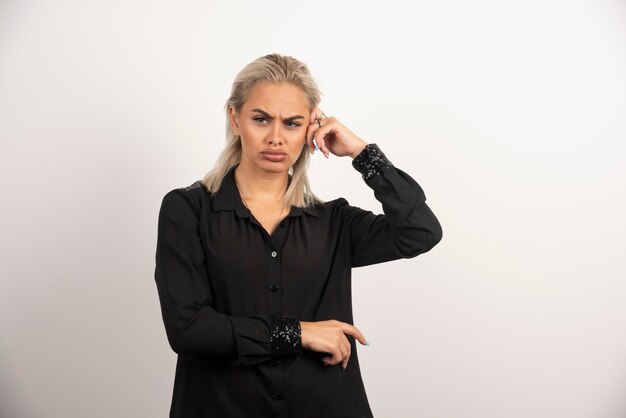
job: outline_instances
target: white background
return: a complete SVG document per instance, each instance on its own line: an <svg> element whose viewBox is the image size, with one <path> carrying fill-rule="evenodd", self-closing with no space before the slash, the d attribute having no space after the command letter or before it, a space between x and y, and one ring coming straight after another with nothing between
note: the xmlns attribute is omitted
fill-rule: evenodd
<svg viewBox="0 0 626 418"><path fill-rule="evenodd" d="M376 142L390 160L417 180L444 229L443 241L430 252L413 258L353 270L354 323L372 343L370 347L357 346L364 382L375 417L472 418L620 418L626 416L626 267L624 262L626 197L626 4L618 0L434 1L331 1L299 2L4 0L0 1L0 255L0 416L9 418L56 417L166 417L169 411L176 356L167 343L153 277L158 209L163 195L172 188L187 186L207 173L224 145L225 105L236 72L255 58L274 52L293 56L308 64L324 94L321 108L368 142ZM350 203L379 213L383 210L346 156L327 159L317 152L309 166L313 190L327 201L343 195Z"/></svg>

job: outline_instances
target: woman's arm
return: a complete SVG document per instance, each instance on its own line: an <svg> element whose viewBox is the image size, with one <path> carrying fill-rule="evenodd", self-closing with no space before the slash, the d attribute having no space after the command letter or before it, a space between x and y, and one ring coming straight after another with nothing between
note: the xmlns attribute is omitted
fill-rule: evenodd
<svg viewBox="0 0 626 418"><path fill-rule="evenodd" d="M301 354L302 350L299 318L293 316L259 315L248 317L231 316L217 311L212 307L212 294L206 269L205 256L198 233L198 211L189 193L177 188L164 196L159 213L155 276L164 324L170 346L177 354L193 356L221 356L234 365L251 365L268 360L276 356Z"/></svg>
<svg viewBox="0 0 626 418"><path fill-rule="evenodd" d="M371 212L349 205L346 199L340 198L338 208L348 226L352 244L352 267L358 267L403 258L414 257L431 249L442 239L442 229L437 219L425 202L426 198L422 189L407 173L393 166L375 143L368 144L352 132L334 117L325 117L318 107L311 112L306 138L311 154L315 150L313 141L315 140L321 152L328 158L329 153L339 156L351 156L353 167L358 170L369 187L373 189L376 199L382 203L384 214L376 215Z"/></svg>
<svg viewBox="0 0 626 418"><path fill-rule="evenodd" d="M358 267L403 258L410 258L429 251L442 239L442 229L438 220L425 202L426 198L422 189L416 181L404 171L394 166L375 143L370 143L352 160L353 167L361 173L364 181L372 189L377 200L381 202L384 214L377 214L349 205L345 199L340 203L350 230L352 245L352 267Z"/></svg>

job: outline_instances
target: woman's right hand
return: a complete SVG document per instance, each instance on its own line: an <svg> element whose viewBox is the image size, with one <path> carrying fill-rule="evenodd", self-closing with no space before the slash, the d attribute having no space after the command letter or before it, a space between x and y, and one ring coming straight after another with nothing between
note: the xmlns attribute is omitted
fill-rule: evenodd
<svg viewBox="0 0 626 418"><path fill-rule="evenodd" d="M302 348L318 352L328 353L329 355L324 357L322 361L324 365L336 365L340 363L343 369L346 369L351 352L351 346L345 334L353 335L362 345L368 345L364 336L357 328L350 324L336 320L323 320L325 321L308 322L300 321L301 329L301 336Z"/></svg>

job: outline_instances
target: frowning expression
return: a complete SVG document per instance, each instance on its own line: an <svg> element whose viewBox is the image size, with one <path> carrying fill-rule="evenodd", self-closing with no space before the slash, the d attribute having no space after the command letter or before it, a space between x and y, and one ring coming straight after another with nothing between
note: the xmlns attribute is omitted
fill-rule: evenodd
<svg viewBox="0 0 626 418"><path fill-rule="evenodd" d="M242 163L254 165L263 170L276 172L287 171L299 157L306 143L306 133L310 116L309 103L305 94L300 88L288 83L265 83L255 86L238 115L232 106L229 110L230 123L234 130L239 130L242 146Z"/></svg>

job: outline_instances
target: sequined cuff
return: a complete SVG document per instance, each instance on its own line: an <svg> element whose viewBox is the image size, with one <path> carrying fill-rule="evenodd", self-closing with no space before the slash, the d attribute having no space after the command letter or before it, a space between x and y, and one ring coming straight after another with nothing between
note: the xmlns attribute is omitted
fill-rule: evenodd
<svg viewBox="0 0 626 418"><path fill-rule="evenodd" d="M290 316L281 316L273 314L270 314L270 335L272 356L282 356L302 353L300 321L296 317Z"/></svg>
<svg viewBox="0 0 626 418"><path fill-rule="evenodd" d="M361 153L360 153L353 159L352 164L355 169L361 173L364 180L367 180L374 176L381 174L388 167L393 165L375 143L368 143L366 146Z"/></svg>

